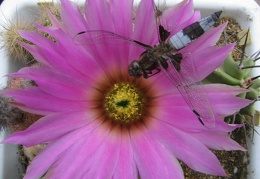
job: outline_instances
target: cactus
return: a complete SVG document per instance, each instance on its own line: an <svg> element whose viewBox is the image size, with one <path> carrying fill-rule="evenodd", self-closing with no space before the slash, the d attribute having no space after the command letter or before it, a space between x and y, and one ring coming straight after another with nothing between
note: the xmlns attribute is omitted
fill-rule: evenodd
<svg viewBox="0 0 260 179"><path fill-rule="evenodd" d="M247 33L243 35L244 43L241 50L237 56L238 53L234 53L238 49L234 49L233 53L229 55L226 59L223 65L216 70L205 79L203 83L218 83L241 87L242 88L248 89L248 92L239 95L239 97L250 100L257 101L259 96L260 88L260 81L259 76L252 77L251 74L252 69L260 66L256 66L256 62L260 57L260 51L258 51L249 57L245 57L244 51L247 43L249 43L248 38L249 40L249 30L247 30ZM259 120L255 121L254 117L257 112L254 107L254 103L251 104L240 110L235 117L235 121L242 123L245 120L255 125L259 125ZM225 121L230 122L234 122L234 116L229 116L225 118ZM237 40L238 44L241 39Z"/></svg>

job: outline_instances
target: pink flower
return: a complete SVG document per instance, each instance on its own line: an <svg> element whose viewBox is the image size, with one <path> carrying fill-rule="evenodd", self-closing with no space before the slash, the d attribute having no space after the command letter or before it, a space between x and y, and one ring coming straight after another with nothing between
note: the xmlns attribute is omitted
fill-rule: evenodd
<svg viewBox="0 0 260 179"><path fill-rule="evenodd" d="M177 159L181 160L194 170L213 175L226 175L217 158L208 148L220 150L245 150L230 138L228 133L241 126L226 124L220 117L230 115L251 102L234 96L245 91L239 88L216 84L204 86L216 116L216 128L207 128L200 123L176 89L163 74L158 74L148 79L136 79L128 75L127 68L131 61L137 59L144 50L140 47L112 39L103 38L101 43L88 43L92 40L83 38L88 34L76 35L80 32L88 30L106 30L151 45L159 43L155 23L153 4L151 0L142 0L138 7L134 23L132 19L133 0L116 1L90 0L85 4L85 19L81 14L80 10L72 3L66 0L62 0L62 13L60 21L51 16L53 27L43 27L38 24L38 29L51 35L55 40L48 39L35 32L21 32L22 36L35 45L23 44L26 49L30 51L42 66L35 68L30 67L22 69L11 76L33 79L38 85L22 90L10 90L3 93L14 98L16 106L26 111L45 116L24 131L14 133L3 142L31 146L42 143L48 143L47 147L36 157L28 168L25 178L39 178L46 173L47 178L139 178L145 179L156 178L184 178L182 170ZM193 62L198 70L198 75L201 80L222 64L225 58L235 45L229 45L222 47L214 47L225 25L222 25L207 32L201 37L180 51L191 54ZM163 13L161 19L161 24L173 34L201 18L199 12L193 12L192 1L184 1Z"/></svg>

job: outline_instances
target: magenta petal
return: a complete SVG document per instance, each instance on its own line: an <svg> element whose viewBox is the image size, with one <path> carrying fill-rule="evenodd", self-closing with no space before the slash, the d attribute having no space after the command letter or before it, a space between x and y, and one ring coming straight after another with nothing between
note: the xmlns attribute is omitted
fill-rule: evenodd
<svg viewBox="0 0 260 179"><path fill-rule="evenodd" d="M150 111L158 111L153 113L153 116L174 126L188 131L190 130L192 131L198 129L200 130L204 128L200 123L195 115L188 106L181 95L176 91L172 84L169 86L165 86L159 81L154 82L160 86L160 92L164 92L159 97L158 95L155 101L158 105L157 107L151 107ZM246 106L252 102L252 101L239 98L238 99L235 95L248 91L241 88L233 87L227 85L215 84L210 85L203 85L202 88L205 93L209 98L210 102L211 103L207 105L211 105L215 114L221 116L225 116L230 115L234 113L238 110ZM219 119L216 115L217 121Z"/></svg>
<svg viewBox="0 0 260 179"><path fill-rule="evenodd" d="M32 53L32 54L38 61L47 66L55 69L65 74L69 71L71 76L78 79L82 80L86 80L86 78L91 78L90 73L95 74L92 70L99 67L95 61L94 61L92 56L86 51L85 46L77 44L60 29L54 28L50 28L48 29L38 25L39 29L48 33L59 40L59 43L56 43L51 40L44 37L38 33L33 33L22 31L20 31L21 36L29 40L38 46L24 44L26 43L20 43L22 46ZM80 62L83 64L79 65L79 63Z"/></svg>
<svg viewBox="0 0 260 179"><path fill-rule="evenodd" d="M132 31L132 11L133 5L131 0L117 1L113 1L109 2L102 0L97 0L95 1L87 1L85 6L85 10L86 18L88 19L89 27L92 27L87 30L95 30L108 31L127 37L131 37ZM108 72L107 68L114 69L123 68L127 68L128 63L129 45L131 44L121 43L123 44L117 43L119 39L110 37L102 34L105 32L100 32L93 36L105 37L99 42L101 38L87 38L91 40L85 41L83 36L90 36L87 34L83 34L82 40L85 44L89 44L89 41L94 41L91 43L95 45L88 45L86 46L98 62L99 64L106 73L106 74L110 75L111 71ZM117 11L118 12L123 12L123 15L118 15ZM124 7L129 6L126 8Z"/></svg>
<svg viewBox="0 0 260 179"><path fill-rule="evenodd" d="M47 178L64 178L65 175L67 179L68 178L83 178L85 172L86 173L87 172L86 165L88 166L89 160L87 157L91 154L93 154L93 150L97 150L102 140L90 140L87 138L82 138L78 140L77 140L74 145L70 146L62 155L50 168L45 176ZM89 143L91 141L93 145L89 148L90 147ZM64 168L68 168L65 171ZM78 169L80 166L80 170Z"/></svg>
<svg viewBox="0 0 260 179"><path fill-rule="evenodd" d="M249 92L249 90L242 88L234 86L230 86L225 84L206 84L208 85L204 85L204 87L206 91L206 92L210 94L210 93L215 94L213 93L217 94L215 93L222 94L226 94L233 95L233 97L236 97L234 96L242 93Z"/></svg>
<svg viewBox="0 0 260 179"><path fill-rule="evenodd" d="M191 0L185 0L163 12L161 18L160 17L160 22L163 26L166 29L171 32L171 36L175 34L184 28L196 21L199 20L200 16L196 16L196 18L193 17L193 1Z"/></svg>
<svg viewBox="0 0 260 179"><path fill-rule="evenodd" d="M134 33L132 38L137 40L143 43L151 45L156 45L154 44L158 43L158 36L156 26L155 14L154 9L154 2L150 0L143 0L139 3L138 8L136 14L134 30ZM150 30L146 30L144 34L144 29L148 29ZM157 40L156 42L154 41Z"/></svg>
<svg viewBox="0 0 260 179"><path fill-rule="evenodd" d="M102 31L94 35L90 32L86 32L86 33L79 36L81 43L84 47L88 49L88 50L96 61L97 61L99 65L108 76L114 75L112 69L117 69L122 68L121 64L125 64L128 59L126 58L129 52L129 45L123 45L117 44L116 38L110 38L111 36L104 34L104 31L114 32L118 32L119 34L126 35L131 35L129 34L123 34L123 32L116 31L114 26L114 19L116 23L118 23L116 19L113 18L109 2L102 0L97 0L93 1L87 1L85 8L85 12L89 28L90 31L95 30ZM122 62L120 61L125 60Z"/></svg>
<svg viewBox="0 0 260 179"><path fill-rule="evenodd" d="M49 11L48 14L50 20L52 25L54 26L52 27L61 28L62 28L62 24L53 13Z"/></svg>
<svg viewBox="0 0 260 179"><path fill-rule="evenodd" d="M181 168L177 160L168 151L162 144L158 143L157 139L152 137L151 136L151 132L145 131L146 129L143 127L142 129L132 128L133 132L131 132L131 140L132 146L135 152L134 154L134 158L141 178L163 178L168 179L177 178L179 179L184 178L182 169Z"/></svg>
<svg viewBox="0 0 260 179"><path fill-rule="evenodd" d="M65 0L61 0L62 5L61 8L61 18L63 22L64 28L70 35L72 37L81 32L86 30L86 24L81 12L80 11L78 7L73 2Z"/></svg>
<svg viewBox="0 0 260 179"><path fill-rule="evenodd" d="M169 123L171 125L178 128L184 129L188 131L199 131L204 128L198 120L196 116L190 109L188 106L186 108L182 107L178 108L179 107L163 106L162 105L163 110L156 108L151 108L151 110L155 111L159 111L154 113L153 112L153 116L160 121Z"/></svg>
<svg viewBox="0 0 260 179"><path fill-rule="evenodd" d="M153 95L156 97L155 100L158 100L159 104L160 103L165 101L162 99L167 99L167 96L177 96L181 94L179 92L175 85L171 83L167 77L167 76L162 73L161 74L155 75L151 78L149 78L149 82L151 82L151 84L149 90L157 92ZM166 98L161 98L161 97L165 97ZM152 85L155 84L157 85ZM176 101L175 99L174 101ZM158 97L160 98L157 98Z"/></svg>
<svg viewBox="0 0 260 179"><path fill-rule="evenodd" d="M159 141L179 159L186 163L188 166L194 170L213 175L226 176L225 172L221 166L216 156L203 144L199 140L188 134L176 128L171 127L165 123L158 123L154 122L154 130L149 133L157 137Z"/></svg>
<svg viewBox="0 0 260 179"><path fill-rule="evenodd" d="M199 80L203 80L205 78L215 70L223 64L225 60L228 55L233 49L235 44L231 44L223 47L207 47L201 51L196 51L192 54L192 58L194 61L194 62L198 77Z"/></svg>
<svg viewBox="0 0 260 179"><path fill-rule="evenodd" d="M69 132L76 130L84 125L88 124L90 122L95 118L85 111L71 111L69 112L65 112L53 114L46 116L42 118L37 121L25 131L17 132L11 135L6 139L5 138L4 143L9 143L22 144L28 147L28 146L32 146L40 143L44 143L55 140Z"/></svg>
<svg viewBox="0 0 260 179"><path fill-rule="evenodd" d="M77 42L66 35L66 33L60 29L54 28L47 28L43 26L39 25L37 25L38 29L42 31L47 33L56 39L59 43L57 46L57 51L59 51L62 55L68 64L82 74L84 74L89 81L95 79L94 76L98 76L97 72L100 67L98 63L96 61L87 50L85 45L83 44L77 44ZM77 60L72 60L72 59L76 59Z"/></svg>
<svg viewBox="0 0 260 179"><path fill-rule="evenodd" d="M119 141L121 136L117 135L120 134L120 128L113 128L107 135L102 143L96 151L92 157L90 157L91 165L91 166L87 172L84 176L84 178L113 178L114 171L116 167L119 155L120 149L120 142L117 141ZM98 170L94 167L92 166L99 166L99 170Z"/></svg>
<svg viewBox="0 0 260 179"><path fill-rule="evenodd" d="M157 29L154 11L154 2L150 0L142 0L139 4L136 13L134 29L133 35L131 38L133 39L149 45L153 45L157 44L159 39L158 38ZM137 46L132 46L131 52L130 59L138 59L139 56L145 49L141 47ZM149 29L150 30L145 30L145 29Z"/></svg>
<svg viewBox="0 0 260 179"><path fill-rule="evenodd" d="M48 51L53 51L52 49L55 45L55 43L51 40L45 37L39 33L37 32L30 32L22 30L20 30L19 33L22 37L33 43L35 45L41 47L41 46L44 47L48 47ZM55 53L54 51L53 53Z"/></svg>
<svg viewBox="0 0 260 179"><path fill-rule="evenodd" d="M246 149L241 146L236 142L231 139L230 138L229 134L223 134L219 133L221 134L209 133L205 133L201 132L203 133L192 133L192 136L196 138L209 148L217 150L228 150L226 151L233 150L239 150L246 151Z"/></svg>
<svg viewBox="0 0 260 179"><path fill-rule="evenodd" d="M129 179L136 178L138 177L138 173L137 168L135 164L134 157L134 152L132 148L129 134L127 130L123 129L123 131L121 131L121 140L120 151L116 169L115 168L115 172L113 176L114 179Z"/></svg>
<svg viewBox="0 0 260 179"><path fill-rule="evenodd" d="M65 175L68 178L82 178L84 172L87 172L81 168L79 171L77 167L84 165L85 162L86 164L86 159L85 157L87 152L90 150L86 148L86 143L89 143L89 140L85 138L81 138L77 140L76 139L75 143L62 153L62 157L58 158L54 164L53 164L45 175L44 177L47 178L64 178ZM94 143L93 144L93 149L97 149ZM101 140L98 140L98 141L100 145ZM68 168L65 171L64 168Z"/></svg>
<svg viewBox="0 0 260 179"><path fill-rule="evenodd" d="M221 84L210 84L208 85L204 85L204 88L207 93L215 113L221 116L227 116L233 114L237 111L253 102L252 100L243 99L238 97L234 96L241 93L247 92L247 90L237 87L232 87L227 85ZM216 93L218 94L216 97Z"/></svg>
<svg viewBox="0 0 260 179"><path fill-rule="evenodd" d="M41 53L39 53L39 48L36 46L27 44L27 43L20 42L19 44L30 52L34 57L35 58L36 58L39 63L46 66L50 66L49 62L47 62L49 61L45 59Z"/></svg>
<svg viewBox="0 0 260 179"><path fill-rule="evenodd" d="M56 43L46 38L42 39L41 40L42 36L37 34L38 33L32 34L24 32L21 32L22 37L23 37L29 40L34 43L38 44L37 46L25 44L26 43L20 43L23 47L27 49L39 62L49 67L54 68L58 71L59 71L65 74L69 71L71 76L75 77L76 78L84 80L86 77L70 65L67 62L62 55L64 53L60 52L59 54L59 49ZM41 41L40 43L38 42ZM52 50L55 49L57 50Z"/></svg>
<svg viewBox="0 0 260 179"><path fill-rule="evenodd" d="M176 94L161 96L162 97L158 98L158 103L159 103L161 107L166 106L170 107L171 105L174 109L174 107L179 108L188 108L188 106L184 99L183 99L182 95L177 92L176 93ZM157 100L155 100L156 101L157 103Z"/></svg>
<svg viewBox="0 0 260 179"><path fill-rule="evenodd" d="M91 102L85 101L67 100L58 98L48 94L42 91L37 87L31 87L24 90L10 90L2 92L2 93L6 95L14 98L15 100L14 104L20 108L32 113L34 113L42 115L46 115L50 113L56 112L69 111L83 109L91 104L89 103Z"/></svg>
<svg viewBox="0 0 260 179"><path fill-rule="evenodd" d="M233 96L225 95L219 95L218 97L211 95L213 96L209 96L211 102L215 112L216 113L221 116L226 116L231 115L238 111L242 108L252 103L253 102L252 100L248 100L240 98L234 98Z"/></svg>
<svg viewBox="0 0 260 179"><path fill-rule="evenodd" d="M25 68L21 69L18 73L13 74L10 76L17 77L28 78L36 82L40 89L45 92L56 97L71 100L80 100L78 101L86 100L88 95L89 97L90 95L91 87L87 83L83 83L65 74L55 72L49 68L43 67L39 67L35 68L29 67L30 68ZM50 89L50 85L51 83L51 87Z"/></svg>
<svg viewBox="0 0 260 179"><path fill-rule="evenodd" d="M105 127L102 127L102 123L100 126L95 126L90 134L83 136L76 141L78 145L74 145L64 152L63 156L57 161L47 173L47 177L59 178L63 178L65 176L69 178L98 178L97 175L103 174L109 176L109 174L113 173L113 169L110 171L102 171L102 167L101 165L103 162L108 163L105 159L107 154L108 158L112 160L109 163L111 164L106 166L109 167L115 167L115 163L117 159L118 155L109 155L109 152L103 151L110 147L114 147L114 152L120 148L112 144L109 132ZM94 177L85 176L91 174L89 173L93 172ZM100 166L98 171L97 168L92 166ZM100 162L100 164L95 165L95 162ZM64 168L69 168L69 170L64 171ZM113 158L115 160L112 162ZM80 170L78 169L80 166ZM108 145L111 144L111 146ZM108 177L111 178L113 177Z"/></svg>
<svg viewBox="0 0 260 179"><path fill-rule="evenodd" d="M133 4L133 0L124 0L122 1L112 1L110 2L111 14L114 24L115 27L114 32L118 34L122 35L126 37L130 37L132 33L132 20ZM120 14L122 15L117 15ZM125 25L122 25L123 24Z"/></svg>
<svg viewBox="0 0 260 179"><path fill-rule="evenodd" d="M153 114L154 118L159 120L160 121L167 123L172 126L188 133L191 132L204 132L202 131L211 132L223 132L225 133L230 132L239 127L241 127L241 125L237 125L229 124L225 123L222 119L216 116L216 126L213 128L207 128L201 124L194 113L188 107L184 108L182 107L178 108L178 107L167 106L163 106L161 111L155 107L155 109L151 108L151 111L159 111L154 113Z"/></svg>
<svg viewBox="0 0 260 179"><path fill-rule="evenodd" d="M52 44L52 42L48 42L46 45L56 49L55 51L51 52L55 57L49 57L47 61L42 60L41 62L47 66L56 67L59 69L62 68L61 72L65 72L63 70L67 70L65 74L69 71L72 76L80 80L93 80L93 75L97 75L97 69L99 69L98 65L91 55L88 53L83 45L76 45L73 40L64 33L61 29L51 28L46 28L39 25L37 27L42 31L47 33L51 35L55 38L61 43L57 44ZM35 48L32 46L28 46L27 44L23 44L23 46L33 53L34 56L42 59L46 59L45 56L46 54L41 51L47 47L39 48ZM27 32L22 34L26 36ZM35 33L36 37L39 35ZM64 60L58 60L62 58ZM77 60L71 60L75 58ZM92 69L96 69L95 71Z"/></svg>
<svg viewBox="0 0 260 179"><path fill-rule="evenodd" d="M37 32L29 32L21 30L19 32L21 36L34 44L35 45L30 45L27 43L25 43L21 42L20 44L34 55L34 57L38 59L38 57L39 57L43 63L44 64L48 66L52 64L55 60L54 59L57 58L56 61L61 58L61 54L58 54L57 51L53 50L56 46L55 42L54 42L51 40L46 38L39 33ZM64 68L66 65L63 61L59 60L60 62L60 66L57 66L59 70L59 68Z"/></svg>
<svg viewBox="0 0 260 179"><path fill-rule="evenodd" d="M91 0L93 1L88 1L86 2L84 12L87 19L88 25L88 26L90 29L87 30L101 30L114 31L114 24L112 20L110 9L108 1L100 0Z"/></svg>
<svg viewBox="0 0 260 179"><path fill-rule="evenodd" d="M42 152L38 155L36 157L29 166L27 170L26 174L24 178L26 179L39 178L44 175L51 166L61 158L62 158L64 151L69 150L72 145L80 139L84 139L86 135L87 135L93 131L96 127L98 127L96 123L92 123L86 127L84 127L69 133L65 135L61 138L47 145ZM51 153L51 158L50 156Z"/></svg>
<svg viewBox="0 0 260 179"><path fill-rule="evenodd" d="M197 21L201 18L200 12L199 11L195 11L189 19L181 23L175 28L171 31L171 35L173 35L177 33L186 27Z"/></svg>
<svg viewBox="0 0 260 179"><path fill-rule="evenodd" d="M132 37L132 33L133 33L132 29L133 25L132 23L133 15L133 0L125 0L121 1L110 1L111 12L111 16L112 16L115 28L114 31L117 34L121 35L125 37ZM119 43L117 45L116 51L115 49L114 54L117 54L116 59L118 59L117 64L119 64L119 68L122 68L126 69L129 63L128 59L125 58L129 56L130 51L129 49L131 44L124 43L123 45ZM118 14L122 14L123 15L118 15ZM112 44L110 45L114 45L116 44ZM129 60L134 60L132 59L131 59Z"/></svg>

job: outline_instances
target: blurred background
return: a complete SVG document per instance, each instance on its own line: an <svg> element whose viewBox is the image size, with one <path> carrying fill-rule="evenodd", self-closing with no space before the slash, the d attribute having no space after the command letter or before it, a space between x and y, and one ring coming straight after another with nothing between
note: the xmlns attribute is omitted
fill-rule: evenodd
<svg viewBox="0 0 260 179"><path fill-rule="evenodd" d="M258 4L259 6L260 4L260 0L255 0ZM3 1L5 0L0 0L0 5Z"/></svg>

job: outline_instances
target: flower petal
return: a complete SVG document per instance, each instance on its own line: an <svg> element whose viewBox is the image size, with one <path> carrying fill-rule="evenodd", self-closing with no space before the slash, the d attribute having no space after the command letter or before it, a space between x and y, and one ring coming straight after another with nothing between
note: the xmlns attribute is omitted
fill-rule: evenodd
<svg viewBox="0 0 260 179"><path fill-rule="evenodd" d="M47 47L51 44L52 48L55 48L55 53L52 53L57 59L48 58L48 61L41 61L46 65L52 67L56 69L60 69L62 73L66 74L70 70L70 75L82 81L87 80L90 82L90 80L95 81L95 76L99 75L97 72L101 68L91 55L86 50L85 46L77 44L60 29L54 28L48 28L38 25L37 26L40 30L47 33L56 39L59 42L53 44L50 42L46 43ZM31 46L24 44L23 46L33 53L37 57L41 59L45 59L46 54L42 53L42 50L46 50L46 47L40 48L35 48ZM34 38L34 35L40 38L38 34L33 34L31 38ZM21 33L27 37L27 33Z"/></svg>
<svg viewBox="0 0 260 179"><path fill-rule="evenodd" d="M197 73L198 79L200 81L207 77L210 74L224 63L224 61L228 55L233 49L235 44L232 44L221 47L206 47L201 51L195 51L192 55L193 62Z"/></svg>
<svg viewBox="0 0 260 179"><path fill-rule="evenodd" d="M210 84L208 85L203 85L206 93L207 93L210 101L215 113L221 116L227 116L233 114L238 111L242 108L248 105L254 101L250 100L244 99L234 96L241 93L247 92L247 90L237 87L232 87L227 85L221 84ZM218 94L216 97L216 93Z"/></svg>
<svg viewBox="0 0 260 179"><path fill-rule="evenodd" d="M206 133L203 132L199 133L192 133L192 136L196 138L209 148L217 150L224 150L228 151L233 150L239 150L246 151L246 149L241 146L236 142L230 139L230 136L227 134L220 134L222 133L216 135L215 133Z"/></svg>
<svg viewBox="0 0 260 179"><path fill-rule="evenodd" d="M114 31L115 33L123 36L129 38L133 37L132 36L133 30L132 32L133 25L132 21L133 17L133 0L125 0L123 1L110 1L111 15L112 16L115 28ZM119 44L121 43L119 39L115 39L119 42L117 43L115 40L115 44L110 44L117 47L114 52L117 63L118 65L119 63L119 68L127 69L128 63L129 65L129 60L134 60L132 59L126 59L126 57L129 57L130 49L131 43L127 43Z"/></svg>
<svg viewBox="0 0 260 179"><path fill-rule="evenodd" d="M173 127L171 127L167 124L163 123L158 123L154 122L153 129L154 130L149 133L158 138L159 141L179 159L186 163L188 166L194 170L213 175L226 176L225 172L221 166L216 156L203 144L197 139L185 132Z"/></svg>
<svg viewBox="0 0 260 179"><path fill-rule="evenodd" d="M15 99L14 105L28 112L29 112L42 115L46 115L50 113L56 112L69 111L83 109L87 107L85 106L90 106L91 103L87 101L83 101L69 100L61 99L48 94L42 91L37 87L32 87L22 90L11 90L3 91L2 94L12 97Z"/></svg>
<svg viewBox="0 0 260 179"><path fill-rule="evenodd" d="M41 153L37 155L27 169L27 170L26 174L24 178L27 179L37 178L41 178L53 164L63 157L64 151L69 150L72 145L76 142L81 139L81 140L85 139L88 134L93 133L92 131L97 128L99 124L95 122L84 127L69 133L68 133L61 138L47 145ZM50 156L51 153L51 158Z"/></svg>
<svg viewBox="0 0 260 179"><path fill-rule="evenodd" d="M142 0L139 4L136 13L134 31L134 33L132 38L146 44L153 45L157 44L158 42L157 26L155 18L154 6L154 2L150 0ZM148 30L146 30L144 34L144 31L146 29Z"/></svg>
<svg viewBox="0 0 260 179"><path fill-rule="evenodd" d="M131 179L136 178L138 177L138 173L136 165L134 161L134 156L133 158L134 152L131 145L130 138L128 131L126 129L122 129L121 134L121 139L120 152L116 169L115 168L115 172L113 176L114 179Z"/></svg>
<svg viewBox="0 0 260 179"><path fill-rule="evenodd" d="M211 103L206 105L211 105L214 112L215 113L220 116L227 116L233 114L239 110L240 109L252 103L254 101L236 97L235 95L248 91L241 88L228 86L229 85L217 84L206 84L208 85L203 85L202 88L205 93L208 97L210 102ZM195 120L197 119L194 119L195 115L191 113L191 109L189 109L187 103L186 103L181 95L177 93L175 94L176 89L173 87L169 87L171 88L161 89L163 91L173 91L172 94L163 95L158 97L155 101L159 106L164 107L164 108L168 106L168 107L172 108L171 110L175 111L176 116L188 122L189 120L190 119ZM200 105L204 105L206 104L202 104ZM174 117L175 115L173 115L173 119ZM187 109L182 109L185 108Z"/></svg>
<svg viewBox="0 0 260 179"><path fill-rule="evenodd" d="M195 11L190 18L185 21L181 23L174 29L172 29L171 34L173 35L177 33L186 27L190 25L195 22L196 22L201 19L201 16L200 11Z"/></svg>
<svg viewBox="0 0 260 179"><path fill-rule="evenodd" d="M115 29L110 10L110 5L108 1L100 0L94 0L90 1L87 1L84 7L84 12L87 19L88 25L88 26L90 29L87 30L105 30L109 31L114 32Z"/></svg>
<svg viewBox="0 0 260 179"><path fill-rule="evenodd" d="M106 73L110 76L111 71L107 70L107 68L120 68L127 67L128 63L126 56L127 57L129 53L129 46L132 44L123 40L123 43L121 44L122 39L105 32L110 32L127 37L131 37L132 31L132 11L131 11L133 7L132 0L128 0L117 2L113 1L109 2L101 0L97 0L95 1L88 1L85 6L85 13L89 27L85 34L81 34L82 37L80 41L83 41L83 44L87 44L88 49L92 52L92 54ZM118 16L117 12L121 12L124 11L123 16ZM123 26L120 22L124 23ZM84 39L85 35L87 38Z"/></svg>
<svg viewBox="0 0 260 179"><path fill-rule="evenodd" d="M152 108L148 110L151 111L155 111L151 114L150 115L154 118L158 120L166 123L170 125L175 128L179 129L188 133L193 132L204 132L202 131L211 132L229 132L239 127L241 127L241 125L233 125L225 123L222 119L216 116L215 120L216 126L213 128L207 128L201 124L196 115L192 112L190 108L186 108L180 107L180 108L172 106L162 106L160 110L158 107L150 107Z"/></svg>
<svg viewBox="0 0 260 179"><path fill-rule="evenodd" d="M123 1L112 1L110 2L111 14L114 24L115 27L114 32L117 34L122 35L126 37L131 37L132 31L132 25L133 27L132 20L133 4L133 0L125 0ZM118 15L119 14L121 15ZM122 25L123 24L125 25Z"/></svg>
<svg viewBox="0 0 260 179"><path fill-rule="evenodd" d="M53 114L44 117L40 119L31 125L27 130L19 132L17 132L11 135L6 139L2 142L7 143L23 144L27 147L36 145L36 144L49 142L55 140L64 135L67 133L71 132L91 122L95 118L85 111L68 111L70 112L65 112Z"/></svg>
<svg viewBox="0 0 260 179"><path fill-rule="evenodd" d="M64 27L66 30L70 35L72 37L76 35L78 33L86 30L86 22L81 13L78 7L73 2L65 0L61 0L62 5L61 8L61 17Z"/></svg>
<svg viewBox="0 0 260 179"><path fill-rule="evenodd" d="M114 168L118 157L118 153L119 149L118 144L112 141L118 141L112 139L108 129L101 124L99 127L94 129L88 137L82 138L76 142L82 144L77 146L73 145L64 153L64 157L60 158L54 166L49 170L47 174L47 178L49 176L55 178L61 178L65 176L68 178L104 178L98 176L104 174L109 178L112 178L112 173L114 172ZM64 168L69 168L69 170L64 171ZM78 170L78 166L82 166L80 170ZM95 167L92 166L99 166L99 170ZM105 159L111 159L109 162ZM102 171L105 168L109 170ZM105 167L102 163L106 163ZM94 163L99 162L99 165ZM107 165L108 162L111 165ZM100 130L100 128L103 129L105 130ZM113 137L118 137L117 135Z"/></svg>
<svg viewBox="0 0 260 179"><path fill-rule="evenodd" d="M53 68L65 74L69 71L71 76L78 79L85 80L86 76L84 75L67 63L66 57L63 56L64 50L64 49L58 47L56 43L49 39L45 38L41 35L37 33L20 31L20 33L22 37L28 40L37 45L37 46L24 43L20 43L23 47L27 49L39 62L51 68Z"/></svg>
<svg viewBox="0 0 260 179"><path fill-rule="evenodd" d="M87 83L83 83L64 74L56 72L49 68L44 67L40 67L34 68L30 67L28 68L24 68L22 69L17 73L12 74L11 76L16 77L28 78L36 82L40 89L45 92L51 95L55 96L59 98L71 100L77 100L82 101L87 99L87 96L90 96L91 88Z"/></svg>
<svg viewBox="0 0 260 179"><path fill-rule="evenodd" d="M86 157L85 159L86 153L87 153L91 151L91 149L87 149L86 144L89 144L89 138L81 138L77 140L76 139L75 143L62 153L62 157L58 158L55 162L55 163L51 165L47 172L44 176L46 178L82 178L83 175L86 171L82 169L84 168L83 167L79 170L78 171L78 166L84 166L86 162ZM92 148L97 149L96 144L101 145L99 144L103 141L101 140L96 140L95 144L94 142L92 138L93 144ZM68 168L65 171L64 168ZM91 134L92 135L93 131Z"/></svg>
<svg viewBox="0 0 260 179"><path fill-rule="evenodd" d="M133 34L131 38L138 41L148 45L154 45L158 43L159 38L157 32L157 26L155 18L154 6L154 2L150 0L141 0L139 4L136 13L135 21L134 30ZM141 54L142 53L146 50L142 47L133 45L134 46L131 46L130 56L130 60L137 59L138 59Z"/></svg>
<svg viewBox="0 0 260 179"><path fill-rule="evenodd" d="M120 146L119 148L120 142L117 141L120 140L120 136L117 135L120 134L120 129L116 128L118 129L113 128L107 135L108 136L104 137L105 139L100 146L90 158L89 158L91 162L91 166L87 172L84 176L84 178L113 178L114 171L116 167L119 155L120 150L119 152ZM92 166L98 166L100 170L98 170L94 167ZM105 129L106 131L108 126L106 126Z"/></svg>
<svg viewBox="0 0 260 179"><path fill-rule="evenodd" d="M197 13L195 18L195 16L193 16L193 1L191 0L184 0L178 4L168 9L163 12L160 18L160 22L163 27L167 30L171 32L171 35L173 35L194 22L195 22L200 19L200 16L197 16L198 15Z"/></svg>
<svg viewBox="0 0 260 179"><path fill-rule="evenodd" d="M164 146L157 142L155 138L151 137L150 138L151 134L150 132L145 132L144 126L142 129L132 128L131 131L131 140L132 146L135 152L134 154L134 158L141 178L153 178L151 179L162 178L169 179L173 178L177 178L179 179L184 178L182 169L181 168L178 162L167 150Z"/></svg>
<svg viewBox="0 0 260 179"><path fill-rule="evenodd" d="M247 92L249 91L246 89L235 86L231 86L224 84L206 84L208 85L204 85L204 87L206 91L206 92L210 94L211 93L226 94L233 95L235 98L235 94L236 95Z"/></svg>
<svg viewBox="0 0 260 179"><path fill-rule="evenodd" d="M244 107L252 103L253 102L252 100L248 100L240 98L234 98L233 96L227 95L220 95L217 97L212 95L210 96L209 97L215 112L216 113L219 115L224 117L225 116L231 115L238 111Z"/></svg>

